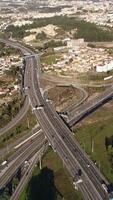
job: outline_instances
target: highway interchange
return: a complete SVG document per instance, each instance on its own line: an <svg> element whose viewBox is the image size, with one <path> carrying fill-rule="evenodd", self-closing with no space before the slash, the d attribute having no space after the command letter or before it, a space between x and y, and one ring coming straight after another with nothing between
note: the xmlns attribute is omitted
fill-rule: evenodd
<svg viewBox="0 0 113 200"><path fill-rule="evenodd" d="M38 72L37 61L34 53L30 50L25 47L23 47L19 44L15 44L14 42L4 41L10 45L20 49L26 55L26 65L25 76L26 78L24 87L28 88L26 91L26 95L28 95L31 104L35 114L39 122L41 128L54 149L56 150L68 170L73 178L74 182L80 179L78 175L78 169L82 170L81 179L84 181L78 185L79 189L83 192L84 199L89 200L101 200L108 199L108 195L105 191L102 186L102 180L104 180L107 186L108 183L104 177L100 173L93 163L88 157L75 140L72 135L72 132L68 128L60 117L55 111L49 101L44 99L41 91L39 77ZM94 108L113 96L112 87L103 94L95 106L93 102L93 107L89 104L88 112L94 109ZM3 188L5 177L1 183L1 177L0 176L0 182L1 186ZM84 105L84 109L85 115L87 112L86 107ZM10 177L10 171L9 174L7 172L7 177ZM45 136L42 140L45 142ZM39 144L38 138L36 144Z"/></svg>

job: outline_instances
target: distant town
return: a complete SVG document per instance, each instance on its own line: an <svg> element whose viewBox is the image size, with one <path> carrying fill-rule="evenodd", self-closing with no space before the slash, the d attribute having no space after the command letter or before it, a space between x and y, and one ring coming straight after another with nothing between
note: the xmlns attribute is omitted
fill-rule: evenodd
<svg viewBox="0 0 113 200"><path fill-rule="evenodd" d="M113 27L113 1L109 1L104 0L98 1L81 1L83 0L77 1L71 1L70 5L70 1L62 0L63 1L56 0L58 1L51 0L35 1L37 0L30 1L32 0L8 0L10 1L1 0L0 3L0 17L2 20L0 27L1 29L5 28L9 25L7 24L12 24L20 26L27 24L31 24L33 19L40 18L56 16L62 15L73 16L79 17L79 18L89 22L95 23L101 26L109 27ZM7 22L6 24L6 20L7 18Z"/></svg>

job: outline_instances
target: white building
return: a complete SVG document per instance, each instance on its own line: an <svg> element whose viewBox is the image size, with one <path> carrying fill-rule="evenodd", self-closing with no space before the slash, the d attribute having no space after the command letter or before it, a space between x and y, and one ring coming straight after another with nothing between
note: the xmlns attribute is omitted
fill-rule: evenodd
<svg viewBox="0 0 113 200"><path fill-rule="evenodd" d="M113 68L113 61L109 62L111 63L106 63L105 65L97 66L96 68L96 72L107 72L112 70Z"/></svg>
<svg viewBox="0 0 113 200"><path fill-rule="evenodd" d="M84 39L78 39L76 40L72 39L68 41L67 42L67 48L69 49L69 53L71 50L71 52L75 52L81 48L81 47L85 47L86 46L86 42L85 44Z"/></svg>

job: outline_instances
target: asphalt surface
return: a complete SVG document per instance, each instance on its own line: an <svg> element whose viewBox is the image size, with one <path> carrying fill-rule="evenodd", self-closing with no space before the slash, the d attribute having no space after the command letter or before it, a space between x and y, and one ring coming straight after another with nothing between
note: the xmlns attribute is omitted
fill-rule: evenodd
<svg viewBox="0 0 113 200"><path fill-rule="evenodd" d="M29 98L26 96L25 99L24 103L22 107L16 116L4 127L0 129L0 136L4 134L6 132L7 132L12 128L18 123L20 122L27 112L29 108L30 104L29 102ZM27 75L25 72L24 79L24 88L27 84ZM11 43L10 42L8 43L4 40L0 39L0 42L2 42L6 43L10 45ZM26 51L21 49L22 48L19 48L25 55ZM25 95L26 95L26 91L25 90ZM14 47L16 48L15 44Z"/></svg>
<svg viewBox="0 0 113 200"><path fill-rule="evenodd" d="M26 185L28 182L29 178L32 174L32 172L34 168L40 157L42 157L42 156L44 153L46 149L43 147L39 150L38 151L29 162L30 162L30 163L27 169L26 170L26 171L20 181L17 187L16 188L16 189L12 195L10 199L11 200L18 200L21 193L22 193L23 189Z"/></svg>
<svg viewBox="0 0 113 200"><path fill-rule="evenodd" d="M50 103L45 101L41 92L41 90L38 73L37 63L35 55L32 51L28 53L33 55L29 57L26 57L26 67L27 79L30 87L27 93L30 99L31 104L34 109L34 112L37 118L42 129L43 130L52 146L54 147L66 166L72 176L74 180L78 180L80 177L78 177L77 172L80 168L82 172L81 176L83 183L78 186L81 191L82 191L84 198L84 199L99 200L104 200L109 198L102 187L101 182L103 180L108 184L104 177L100 174L99 170L95 167L94 163L92 162L81 148L77 142L73 137L71 132L61 119L57 113L55 111L50 104ZM101 102L112 95L111 88L109 92L109 94L105 94L106 96L107 97L103 96L103 100L101 100ZM19 48L24 49L23 50L25 54L26 48L22 47L19 47ZM18 45L13 43L9 45L14 45L18 48ZM7 177L10 177L10 174L7 174ZM99 103L100 105L100 100Z"/></svg>
<svg viewBox="0 0 113 200"><path fill-rule="evenodd" d="M75 110L74 112L74 117L69 120L68 123L68 124L70 127L74 125L88 115L99 107L101 106L110 100L112 100L113 96L113 86L112 86L108 89L107 89L100 95L96 98L95 98L92 100L88 102L86 102L82 105L77 108L75 113Z"/></svg>
<svg viewBox="0 0 113 200"><path fill-rule="evenodd" d="M37 71L35 57L31 57L33 58L27 58L26 63L27 67L30 63L31 69L30 67L31 71L30 73L31 77L31 82L30 87L29 94L31 101L32 106L35 107L40 106L34 112L39 121L40 125L41 126L49 141L56 150L58 153L60 157L61 155L63 150L70 161L71 162L66 162L66 167L71 170L68 171L72 174L71 169L70 163L74 163L73 168L74 170L78 166L79 169L80 167L83 173L83 183L82 185L86 187L87 186L88 190L90 187L90 199L100 199L98 200L104 199L102 200L107 199L103 189L101 185L101 180L104 178L96 168L92 162L91 162L86 155L79 146L77 142L76 142L74 138L72 138L70 130L69 130L59 116L53 109L50 105L49 103L45 102L40 91L40 86L36 71ZM90 162L90 168L88 168L88 163ZM65 156L64 158L62 157L63 160L65 160Z"/></svg>
<svg viewBox="0 0 113 200"><path fill-rule="evenodd" d="M23 149L19 149L17 154L17 151L15 157L14 156L11 164L11 159L8 163L6 167L6 171L1 171L0 176L0 188L4 188L5 186L11 179L16 173L19 168L19 167L23 166L23 165L25 161L30 159L36 152L42 148L42 146L46 144L47 143L45 138L44 135L43 133L42 135L42 131L35 139L31 144L27 145L26 144L26 148L25 146L23 151Z"/></svg>
<svg viewBox="0 0 113 200"><path fill-rule="evenodd" d="M24 133L24 135L19 138L12 143L6 145L4 148L0 149L0 160L4 160L7 156L10 152L10 154L14 152L15 147L17 146L26 140L29 139L28 142L31 140L29 138L35 134L40 128L38 124L37 126L35 126L31 131L30 130L28 134L28 132Z"/></svg>

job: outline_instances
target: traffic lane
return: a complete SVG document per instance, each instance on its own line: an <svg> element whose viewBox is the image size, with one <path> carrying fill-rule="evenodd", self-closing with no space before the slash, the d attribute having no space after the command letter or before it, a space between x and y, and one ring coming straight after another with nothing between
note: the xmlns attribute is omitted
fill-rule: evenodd
<svg viewBox="0 0 113 200"><path fill-rule="evenodd" d="M32 144L20 155L19 155L13 164L13 169L11 165L4 174L3 173L1 177L0 175L0 187L2 188L10 179L17 170L22 164L22 162L23 164L25 160L30 158L36 150L41 148L43 144L44 146L45 142L45 139L41 134L39 139L39 136L38 139Z"/></svg>
<svg viewBox="0 0 113 200"><path fill-rule="evenodd" d="M38 92L40 93L39 90ZM36 94L35 95L36 97Z"/></svg>
<svg viewBox="0 0 113 200"><path fill-rule="evenodd" d="M75 148L75 144L76 145L79 151L80 156L81 156L86 159L88 164L89 162L92 168L93 166L93 170L91 171L96 171L96 172L100 178L101 175L102 180L103 178L105 182L106 180L106 183L108 183L106 179L105 179L104 178L99 171L96 166L95 166L93 162L92 163L87 155L82 149L79 144L72 135L71 131L69 135L69 128L68 130L67 126L62 126L64 125L62 120L58 117L57 118L58 114L54 114L53 112L53 116L51 115L49 115L49 118L52 120L54 120L54 124L56 127L58 131L59 129L59 133L61 133L61 128L62 130L62 132L66 134L61 135L62 138L66 138L67 140L67 137L71 145L70 147L70 149L72 145L72 150L76 149ZM53 108L52 110L51 105L49 105L51 110L52 112L53 110ZM58 126L58 124L59 122L61 126ZM58 128L61 127L60 129ZM57 124L56 122L57 120Z"/></svg>
<svg viewBox="0 0 113 200"><path fill-rule="evenodd" d="M20 195L23 190L23 189L27 183L29 179L29 178L32 174L32 172L34 168L36 163L39 159L39 156L43 156L41 155L45 152L43 152L43 148L42 148L39 150L38 151L33 157L30 161L30 164L28 168L23 176L20 181L16 189L10 199L11 200L18 200L18 199Z"/></svg>
<svg viewBox="0 0 113 200"><path fill-rule="evenodd" d="M91 179L94 184L95 184L96 188L98 188L98 191L102 193L103 192L104 194L104 191L101 184L102 179L101 179L99 175L101 174L97 173L97 170L96 172L93 166L94 164L91 163L92 167L91 165L91 168L87 169L87 163L89 163L88 160L90 159L86 159L85 154L85 153L81 151L81 150L78 146L78 145L75 141L75 139L73 143L72 139L71 141L68 133L67 135L66 132L67 133L65 129L60 130L62 129L61 128L59 129L60 126L58 126L58 123L55 124L57 126L57 130L61 131L59 132L62 134L60 134L62 138L65 142L71 151L72 153L81 164L84 170L85 173L86 171L88 175ZM57 121L55 119L54 123ZM63 129L65 127L63 126L62 126ZM76 154L75 151L75 147L76 149ZM64 133L66 134L64 135L63 133ZM78 153L78 157L77 155Z"/></svg>
<svg viewBox="0 0 113 200"><path fill-rule="evenodd" d="M13 151L14 147L18 145L20 143L25 140L32 135L41 128L39 127L34 127L30 132L24 135L20 138L14 142L10 144L9 144L4 148L0 150L0 159L2 159L8 155L6 154L8 154Z"/></svg>
<svg viewBox="0 0 113 200"><path fill-rule="evenodd" d="M20 110L18 114L17 112L17 114L6 126L1 129L0 130L0 135L1 137L4 133L5 135L5 132L7 132L12 128L19 122L20 122L23 117L24 117L27 112L29 108L30 103L29 105L29 99L26 97L24 104Z"/></svg>
<svg viewBox="0 0 113 200"><path fill-rule="evenodd" d="M46 134L48 130L47 138L49 134L50 135L51 128L47 128L49 127L47 124L47 120L45 120L45 124L44 126L44 121L43 123L43 127L45 127L46 132ZM93 186L91 180L89 185L92 185L93 189L93 194L95 189ZM62 145L62 146L62 150L64 148L64 144L63 146L62 143L61 139L60 141L60 145ZM100 198L102 197L98 194L99 195L97 199L102 199L104 198ZM67 150L67 155L68 153L70 157L72 157L71 153L70 155L68 151ZM78 164L77 159L76 161L76 165L74 166L78 165L80 167ZM48 138L50 142L51 140L50 136L49 138ZM86 173L85 176L86 177L87 177ZM51 133L54 134L54 132ZM59 149L59 147L56 148ZM40 115L43 116L42 114ZM43 118L44 118L45 117L43 117ZM42 122L42 119L41 120ZM46 125L46 128L45 126ZM58 145L58 144L57 143L57 145ZM66 149L65 150L66 152ZM60 154L59 153L59 155L60 155ZM74 158L72 158L72 159L73 159ZM75 161L75 158L74 159ZM83 165L83 164L82 163L82 165ZM86 168L86 165L85 166ZM85 173L85 172L84 171L84 173Z"/></svg>

